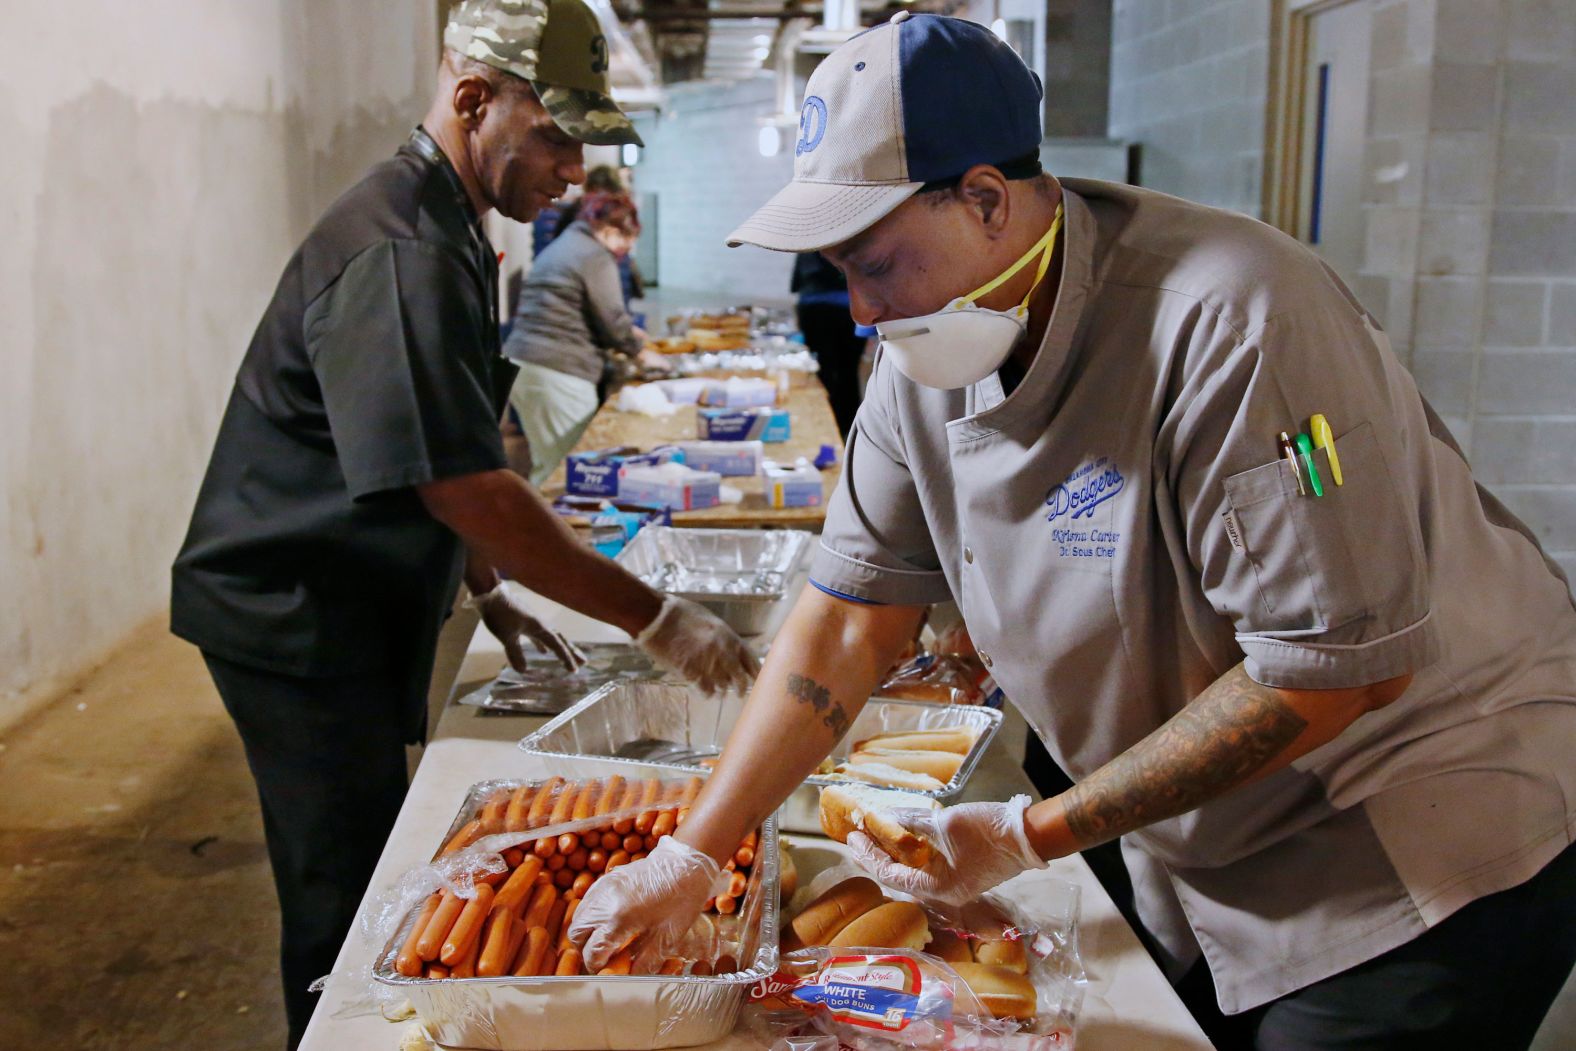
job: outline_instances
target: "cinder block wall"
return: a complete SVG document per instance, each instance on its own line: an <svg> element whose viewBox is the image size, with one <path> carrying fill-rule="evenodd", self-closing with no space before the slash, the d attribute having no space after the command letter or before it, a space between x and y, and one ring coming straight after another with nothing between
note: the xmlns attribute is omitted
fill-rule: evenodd
<svg viewBox="0 0 1576 1051"><path fill-rule="evenodd" d="M1383 322L1423 391L1455 432L1481 480L1523 518L1570 576L1576 573L1576 398L1576 4L1543 0L1375 0L1364 202L1367 237L1364 268L1353 289ZM1145 184L1183 196L1260 216L1270 5L1259 0L1113 0L1111 135L1143 142Z"/></svg>
<svg viewBox="0 0 1576 1051"><path fill-rule="evenodd" d="M635 122L647 146L633 175L639 194L657 194L658 278L664 293L674 289L722 293L744 301L792 301L789 288L793 257L748 246L729 250L724 243L727 233L790 181L797 128L782 128L780 153L770 159L759 154L757 119L774 111L773 78L766 74L738 83L705 82L672 86L666 108L658 114L642 114Z"/></svg>

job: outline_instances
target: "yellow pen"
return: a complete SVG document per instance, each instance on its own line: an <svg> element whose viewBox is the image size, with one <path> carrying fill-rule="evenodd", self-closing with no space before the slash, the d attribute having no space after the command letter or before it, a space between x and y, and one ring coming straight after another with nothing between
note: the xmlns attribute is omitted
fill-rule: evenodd
<svg viewBox="0 0 1576 1051"><path fill-rule="evenodd" d="M1332 429L1326 417L1321 414L1314 414L1310 420L1310 427L1314 448L1326 450L1332 478L1337 486L1343 485L1343 477Z"/></svg>

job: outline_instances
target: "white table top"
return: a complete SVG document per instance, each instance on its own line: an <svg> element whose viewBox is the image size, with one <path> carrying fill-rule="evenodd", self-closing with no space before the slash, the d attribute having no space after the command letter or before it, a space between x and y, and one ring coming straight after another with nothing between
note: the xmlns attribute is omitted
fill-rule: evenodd
<svg viewBox="0 0 1576 1051"><path fill-rule="evenodd" d="M1122 1051L1140 1046L1149 1051L1209 1051L1211 1046L1084 862L1076 856L1054 862L1046 872L1081 887L1080 950L1089 979L1076 1042L1080 1051ZM540 762L514 747L517 740L546 721L539 717L489 714L449 703L421 762L362 905L364 913L401 874L428 861L474 782L495 778L528 778L544 772ZM343 945L335 970L301 1046L302 1051L398 1051L411 1023L386 1021L367 997L368 971L383 943L367 941L356 928ZM966 799L1004 799L1018 792L1036 795L1008 746L1020 734L1000 733L968 785ZM479 628L458 677L456 696L495 674L503 665L502 649ZM561 630L582 641L617 641L623 634L539 599L537 612ZM1031 872L1005 885L1008 896L1030 895L1040 874ZM724 1041L714 1049L755 1047L754 1042Z"/></svg>

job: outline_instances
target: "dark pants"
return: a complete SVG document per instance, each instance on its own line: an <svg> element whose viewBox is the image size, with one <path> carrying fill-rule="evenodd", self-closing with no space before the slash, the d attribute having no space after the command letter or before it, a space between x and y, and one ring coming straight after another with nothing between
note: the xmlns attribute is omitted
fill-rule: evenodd
<svg viewBox="0 0 1576 1051"><path fill-rule="evenodd" d="M386 678L375 676L308 679L255 669L204 654L210 673L241 737L260 800L268 849L281 911L281 966L291 1049L300 1042L318 998L307 986L330 971L354 918L406 793L405 729L411 721L394 708L394 699L409 692Z"/></svg>
<svg viewBox="0 0 1576 1051"><path fill-rule="evenodd" d="M1210 972L1202 960L1178 983L1177 992L1219 1051L1445 1051L1460 1048L1520 1051L1528 1047L1576 962L1576 847L1568 847L1535 876L1519 886L1476 900L1405 945L1263 1006L1232 1017L1220 1013ZM1144 934L1131 910L1131 887L1118 855L1102 856L1103 847L1083 855L1143 938ZM1032 737L1024 767L1044 795L1070 784Z"/></svg>
<svg viewBox="0 0 1576 1051"><path fill-rule="evenodd" d="M826 391L841 434L846 437L860 403L859 369L866 340L854 334L854 324L849 308L832 304L805 304L797 307L797 321L807 346L816 358L819 366L819 377Z"/></svg>

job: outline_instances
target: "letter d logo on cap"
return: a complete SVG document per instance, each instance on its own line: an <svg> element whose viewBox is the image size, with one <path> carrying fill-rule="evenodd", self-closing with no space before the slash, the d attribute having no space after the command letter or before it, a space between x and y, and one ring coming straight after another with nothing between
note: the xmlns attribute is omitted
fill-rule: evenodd
<svg viewBox="0 0 1576 1051"><path fill-rule="evenodd" d="M824 136L827 124L827 110L825 102L817 96L808 96L805 101L801 113L800 125L801 137L796 145L795 154L797 156L811 152L819 146Z"/></svg>

